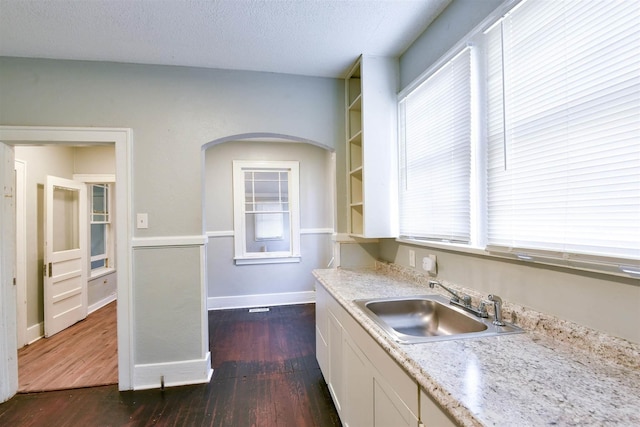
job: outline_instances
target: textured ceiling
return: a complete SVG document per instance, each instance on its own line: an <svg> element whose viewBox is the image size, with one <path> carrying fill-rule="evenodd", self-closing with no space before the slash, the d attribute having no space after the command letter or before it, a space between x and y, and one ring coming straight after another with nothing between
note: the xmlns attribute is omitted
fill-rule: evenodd
<svg viewBox="0 0 640 427"><path fill-rule="evenodd" d="M360 53L397 57L415 40L451 0L0 0L0 56L88 60L189 66L274 72L341 78Z"/></svg>

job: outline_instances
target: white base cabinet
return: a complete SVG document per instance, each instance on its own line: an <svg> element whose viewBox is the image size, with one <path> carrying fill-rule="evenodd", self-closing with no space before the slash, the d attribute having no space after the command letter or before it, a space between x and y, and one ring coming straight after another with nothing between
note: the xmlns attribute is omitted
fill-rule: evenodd
<svg viewBox="0 0 640 427"><path fill-rule="evenodd" d="M418 385L404 371L327 292L319 283L316 292L316 323L316 340L318 361L335 405L344 427L395 427L410 426L415 427L419 425L419 408Z"/></svg>
<svg viewBox="0 0 640 427"><path fill-rule="evenodd" d="M316 283L316 351L318 362L344 427L452 427L456 425L419 386L363 328L326 290L321 284Z"/></svg>
<svg viewBox="0 0 640 427"><path fill-rule="evenodd" d="M420 390L420 411L422 423L422 426L427 427L455 427L456 425L437 405L423 390Z"/></svg>

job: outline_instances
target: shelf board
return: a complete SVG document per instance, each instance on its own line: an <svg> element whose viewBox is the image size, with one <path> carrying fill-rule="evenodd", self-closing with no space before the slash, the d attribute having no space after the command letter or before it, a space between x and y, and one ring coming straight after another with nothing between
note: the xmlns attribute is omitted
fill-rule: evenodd
<svg viewBox="0 0 640 427"><path fill-rule="evenodd" d="M359 94L348 107L349 110L354 111L361 111L362 107L362 96L363 95Z"/></svg>
<svg viewBox="0 0 640 427"><path fill-rule="evenodd" d="M348 142L352 144L361 146L362 144L362 130L359 130L359 131L349 138Z"/></svg>
<svg viewBox="0 0 640 427"><path fill-rule="evenodd" d="M363 167L361 166L358 167L350 171L349 174L352 176L360 176L362 175Z"/></svg>

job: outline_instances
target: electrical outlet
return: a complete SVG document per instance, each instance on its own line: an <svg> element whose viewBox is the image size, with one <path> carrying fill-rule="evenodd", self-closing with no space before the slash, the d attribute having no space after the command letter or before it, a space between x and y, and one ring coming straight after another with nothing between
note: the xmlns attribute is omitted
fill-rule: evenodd
<svg viewBox="0 0 640 427"><path fill-rule="evenodd" d="M435 276L437 273L437 260L435 255L429 255L428 257L424 257L422 260L422 268L430 274L428 275Z"/></svg>
<svg viewBox="0 0 640 427"><path fill-rule="evenodd" d="M416 266L416 262L415 251L413 250L409 250L409 263L410 267L414 267Z"/></svg>

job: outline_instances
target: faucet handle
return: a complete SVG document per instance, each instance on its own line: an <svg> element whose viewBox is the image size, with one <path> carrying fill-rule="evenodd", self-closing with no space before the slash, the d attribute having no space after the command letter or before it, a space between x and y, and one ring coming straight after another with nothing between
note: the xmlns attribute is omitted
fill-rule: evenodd
<svg viewBox="0 0 640 427"><path fill-rule="evenodd" d="M488 297L489 301L492 301L494 306L494 319L493 324L497 326L506 326L502 319L502 300L498 295L489 294Z"/></svg>
<svg viewBox="0 0 640 427"><path fill-rule="evenodd" d="M492 304L492 302L484 300L481 300L479 304L478 310L480 314L480 317L486 318L488 317L488 313L487 306L488 305Z"/></svg>
<svg viewBox="0 0 640 427"><path fill-rule="evenodd" d="M471 298L470 296L466 294L462 294L459 298L463 301L462 302L465 306L466 307L471 307Z"/></svg>

